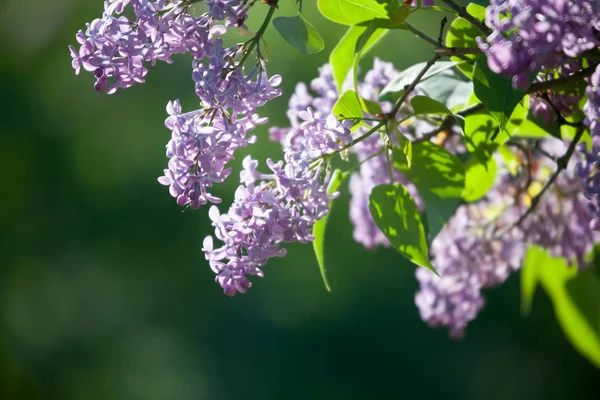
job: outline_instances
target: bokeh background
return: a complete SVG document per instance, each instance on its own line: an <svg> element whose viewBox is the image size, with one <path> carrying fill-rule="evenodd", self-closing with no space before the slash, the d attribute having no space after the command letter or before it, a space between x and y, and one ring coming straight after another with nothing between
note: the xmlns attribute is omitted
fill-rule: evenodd
<svg viewBox="0 0 600 400"><path fill-rule="evenodd" d="M200 250L203 238L212 231L205 209L183 212L156 179L166 164L164 148L170 134L164 126L166 101L180 97L186 110L196 106L189 57L179 56L173 65L159 64L149 72L146 84L107 96L94 92L92 75L74 76L67 47L75 42L74 33L102 13L102 0L1 0L0 7L0 395L1 399L338 399L452 398L469 399L597 399L600 373L572 349L557 325L548 297L538 292L531 317L520 317L518 273L501 287L487 292L487 306L460 341L450 339L445 330L430 329L420 320L412 299L417 288L413 268L393 250L366 251L352 241L346 189L334 207L327 235L326 257L333 293L325 292L311 246L289 246L288 256L268 262L265 279L256 279L250 292L230 298L223 295ZM300 56L269 27L266 38L270 47L269 72L282 74L284 95L261 110L276 125L286 125L285 110L295 83L312 79L345 29L321 18L313 2L305 1L304 12L325 37L326 50L316 55ZM401 31L389 35L362 63L366 69L376 55L402 68L427 57L432 47ZM266 129L259 130L259 143L248 149L258 158L281 156L280 146L269 142ZM443 13L411 17L414 23L434 34ZM228 203L237 184L236 174L214 191ZM267 7L258 4L248 27L256 30ZM294 0L282 0L279 15L294 15ZM240 156L233 165L239 170Z"/></svg>

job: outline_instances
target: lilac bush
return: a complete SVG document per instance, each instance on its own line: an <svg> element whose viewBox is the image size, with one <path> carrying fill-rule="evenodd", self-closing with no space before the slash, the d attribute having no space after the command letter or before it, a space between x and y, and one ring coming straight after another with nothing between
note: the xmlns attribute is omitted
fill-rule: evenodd
<svg viewBox="0 0 600 400"><path fill-rule="evenodd" d="M523 283L533 272L555 302L556 287L540 266L531 265L530 250L541 251L572 274L592 266L594 247L600 240L600 69L600 5L599 1L539 0L493 0L487 8L471 4L465 9L450 0L404 2L389 0L386 4L387 19L373 2L319 0L317 5L326 18L351 27L309 85L299 82L288 99L288 126L268 127L270 139L281 144L284 156L260 162L249 155L243 161L240 184L226 213L215 206L223 201L211 193L213 186L226 180L233 172L229 164L238 150L259 141L255 128L270 121L257 110L281 94L279 75L268 75L264 33L271 22L285 40L303 54L322 50L324 40L302 15L302 0L294 17L274 17L279 9L277 0L105 0L103 15L75 35L80 48L69 47L76 75L83 69L94 74L96 91L111 94L145 81L148 68L177 54L190 54L193 66L192 81L200 108L185 113L179 100L168 101L165 125L172 134L165 151L170 161L159 180L182 207L198 209L207 204L215 235L204 238L202 251L222 290L230 297L252 287L251 275L262 277L269 258L286 256L285 242L315 243L319 265L324 275L322 247L325 217L347 181L354 240L366 248L393 247L414 264L420 288L414 299L422 319L432 327L447 327L452 337L460 337L484 307L484 290L501 284L514 272L524 267ZM368 71L359 61L373 45L373 34L406 32L435 46L431 59L403 71L377 57ZM449 26L446 18L441 20L438 39L412 25L411 14L442 10L456 17ZM223 34L241 27L248 35L247 16L256 9L267 14L252 38L226 46Z"/></svg>

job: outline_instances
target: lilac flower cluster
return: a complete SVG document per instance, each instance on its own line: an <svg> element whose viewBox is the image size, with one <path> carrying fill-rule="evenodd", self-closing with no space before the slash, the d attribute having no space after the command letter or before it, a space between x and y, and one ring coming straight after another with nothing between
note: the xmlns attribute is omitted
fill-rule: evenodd
<svg viewBox="0 0 600 400"><path fill-rule="evenodd" d="M368 206L368 199L371 189L377 185L389 182L389 176L386 157L383 152L384 142L378 135L373 135L352 147L349 151L355 154L361 163L359 171L351 175L350 182L351 201L350 210L350 218L354 228L353 235L356 241L370 249L380 245L389 246L389 242L385 236L378 228L372 218ZM300 125L298 114L303 109L307 107L314 107L316 115L323 116L331 112L335 103L339 97L330 64L326 64L319 69L319 77L312 80L310 87L314 93L313 97L305 84L299 83L290 99L287 114L290 124L288 128L274 127L270 129L271 139L287 145L293 144L296 140ZM358 91L361 97L373 101L377 101L380 91L400 72L394 69L393 65L375 58L373 68L366 73L363 81L358 83ZM418 197L415 187L398 171L394 169L393 176L394 182L406 184L411 193ZM359 137L367 132L372 123L365 121L365 126L356 130L355 137ZM383 112L390 112L392 106L390 102L381 102Z"/></svg>
<svg viewBox="0 0 600 400"><path fill-rule="evenodd" d="M581 160L577 166L577 174L580 178L584 193L589 200L588 205L593 216L590 222L590 226L595 230L600 231L600 174L596 173L600 170L600 66L597 66L595 71L589 79L589 84L586 89L586 93L587 101L583 109L585 115L584 122L588 128L592 136L592 148L590 152L583 143L579 146Z"/></svg>
<svg viewBox="0 0 600 400"><path fill-rule="evenodd" d="M550 69L570 58L576 58L588 50L596 48L600 43L600 3L594 0L569 1L565 0L492 0L486 11L486 25L494 30L486 40L478 39L478 44L487 56L489 66L494 72L514 75L513 82L517 87L529 82L528 74L537 72L542 68Z"/></svg>
<svg viewBox="0 0 600 400"><path fill-rule="evenodd" d="M495 204L485 201L478 203L461 206L445 227L434 240L430 250L433 263L441 278L422 268L417 268L416 275L421 287L414 298L422 319L433 327L447 326L452 337L461 337L468 323L476 317L484 304L481 288L497 285L505 281L511 272L519 267L524 253L523 234L517 229L510 229L501 239L493 237L497 227L489 214L493 206L508 206L504 204ZM490 196L497 195L493 201L504 203L509 201L501 192L493 192ZM502 227L507 227L516 219L506 219L503 214Z"/></svg>
<svg viewBox="0 0 600 400"><path fill-rule="evenodd" d="M224 25L215 25L215 21L225 20L227 26L243 25L248 9L245 5L248 1L232 0L212 0L206 1L211 10L199 17L192 16L187 10L194 1L186 0L172 1L160 0L156 1L140 0L109 0L104 2L104 12L101 18L96 19L89 23L85 32L81 30L77 33L76 38L80 46L78 51L74 46L69 46L76 75L82 67L87 71L93 72L96 78L95 89L112 94L119 88L126 88L145 81L147 70L146 64L155 65L157 61L172 62L171 57L179 53L191 53L194 58L198 60L213 52L213 41L215 37L224 33L226 29ZM131 21L124 15L128 8L132 9L136 19Z"/></svg>
<svg viewBox="0 0 600 400"><path fill-rule="evenodd" d="M76 38L81 45L79 51L70 46L74 69L78 74L81 67L94 73L96 77L95 89L102 91L108 86L107 93L113 93L119 88L126 88L143 81L147 72L146 64L154 65L158 61L171 62L171 56L177 53L190 53L194 60L193 78L201 106L199 110L183 113L179 101L169 102L167 109L169 116L164 124L173 132L167 147L168 167L158 180L161 184L169 186L170 192L180 206L198 208L208 202L217 203L221 200L206 191L214 184L224 181L232 170L225 165L233 158L236 149L255 142L256 137L248 134L256 125L266 123L268 119L257 116L255 109L281 94L279 76L268 77L264 60L259 59L249 72L244 71L244 62L252 48L248 44L261 40L258 36L245 44L225 48L219 36L225 33L228 27L243 26L248 11L257 0L206 0L209 11L196 18L188 11L194 0L155 1L141 0L105 0L103 16L88 25L86 32L79 31ZM131 21L123 15L130 8L136 19Z"/></svg>
<svg viewBox="0 0 600 400"><path fill-rule="evenodd" d="M338 194L327 194L327 187L330 177L323 157L339 151L352 140L349 129L333 115L321 119L309 108L297 114L302 121L296 132L288 133L285 160L275 163L269 159L267 164L271 172L267 174L257 172L258 162L248 157L244 160L244 168L240 175L242 184L237 189L234 202L226 214L220 214L216 206L211 207L210 216L215 228L215 236L224 243L216 249L211 235L204 240L204 253L212 269L217 275L216 280L227 295L232 296L238 292L243 292L252 285L247 275L263 276L262 268L270 258L284 255L286 251L279 246L285 242L298 242L305 243L313 240L312 229L314 223L328 213L330 201Z"/></svg>
<svg viewBox="0 0 600 400"><path fill-rule="evenodd" d="M208 202L221 203L220 199L207 192L207 188L211 187L213 183L223 182L231 172L231 168L224 167L234 156L234 151L256 141L256 135L248 136L248 132L252 130L256 125L266 123L268 118L262 118L257 115L227 117L222 109L202 109L182 114L181 104L177 100L168 104L167 109L169 116L165 124L172 132L172 137L167 146L167 155L170 159L168 166L164 173L158 180L162 185L168 185L171 195L177 199L177 203L181 206L189 206L196 209Z"/></svg>
<svg viewBox="0 0 600 400"><path fill-rule="evenodd" d="M568 170L562 173L542 198L536 209L519 226L512 226L530 205L530 200L547 180L556 167L547 158L534 158L529 170L513 176L504 168L494 187L482 201L460 206L447 225L434 240L431 247L432 262L442 279L421 268L417 269L416 275L421 287L414 298L423 320L433 327L447 326L452 337L461 337L468 323L475 319L484 304L481 289L502 284L514 270L520 268L527 245L534 244L548 249L552 255L564 257L571 263L576 262L580 268L586 265L586 257L599 237L589 227L590 212L575 174L575 162L570 163ZM523 187L529 173L532 182L529 187Z"/></svg>

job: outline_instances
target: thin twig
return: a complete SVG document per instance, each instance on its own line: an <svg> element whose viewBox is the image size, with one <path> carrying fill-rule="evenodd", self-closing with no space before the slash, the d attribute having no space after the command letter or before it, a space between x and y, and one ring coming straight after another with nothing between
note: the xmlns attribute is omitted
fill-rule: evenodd
<svg viewBox="0 0 600 400"><path fill-rule="evenodd" d="M411 93L412 93L423 77L427 72L441 57L441 56L436 54L430 59L412 82L404 87L404 92L389 114L388 115L390 119L394 119L395 115ZM445 25L447 22L447 18L445 17L441 20L440 27L440 33L438 38L437 43L441 43L443 39L443 32Z"/></svg>
<svg viewBox="0 0 600 400"><path fill-rule="evenodd" d="M492 33L491 29L468 13L465 7L460 6L451 0L441 0L451 8L457 12L459 16L467 20L479 30L487 36L488 36Z"/></svg>
<svg viewBox="0 0 600 400"><path fill-rule="evenodd" d="M481 49L475 47L473 48L464 48L448 47L442 46L444 47L439 47L433 50L436 53L445 56L456 56L465 55L482 54Z"/></svg>
<svg viewBox="0 0 600 400"><path fill-rule="evenodd" d="M588 67L570 75L554 79L541 82L536 82L531 85L528 90L528 93L533 93L542 91L546 91L552 89L572 83L580 79L590 76L595 71L595 67Z"/></svg>
<svg viewBox="0 0 600 400"><path fill-rule="evenodd" d="M441 55L455 56L466 62L473 63L473 60L467 57L459 52L454 52L457 54L444 54L443 50L452 49L456 48L449 48L443 45L440 46L439 42L436 39L415 27L407 22L404 22L404 24L410 32L414 33L415 35L429 43L436 46L435 52L442 48Z"/></svg>
<svg viewBox="0 0 600 400"><path fill-rule="evenodd" d="M544 194L554 182L562 171L566 168L569 161L575 150L577 144L581 138L585 130L585 127L580 127L570 144L565 154L556 161L557 169L546 183L542 189L531 201L531 205L527 210L517 221L501 233L503 233L521 224L536 208Z"/></svg>
<svg viewBox="0 0 600 400"><path fill-rule="evenodd" d="M246 50L245 48L245 53L242 58L238 64L239 66L243 66L245 62L250 55L255 46L259 43L262 36L266 30L273 16L273 15L277 8L277 3L270 5L269 10L263 22L255 36L250 40L250 44Z"/></svg>
<svg viewBox="0 0 600 400"><path fill-rule="evenodd" d="M421 143L426 142L435 137L440 133L445 131L452 132L451 129L454 123L454 118L449 116L444 119L441 125L437 128L431 131L424 134L420 137L412 141L413 144Z"/></svg>

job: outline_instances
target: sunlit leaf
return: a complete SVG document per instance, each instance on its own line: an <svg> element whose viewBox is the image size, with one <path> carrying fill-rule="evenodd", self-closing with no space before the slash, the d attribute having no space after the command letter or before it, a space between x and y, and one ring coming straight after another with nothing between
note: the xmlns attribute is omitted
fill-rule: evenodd
<svg viewBox="0 0 600 400"><path fill-rule="evenodd" d="M484 56L480 56L476 61L473 75L474 93L483 104L488 112L495 118L498 123L499 129L503 131L519 101L526 94L527 88L514 90L511 77L497 74L490 70L488 65L487 60Z"/></svg>
<svg viewBox="0 0 600 400"><path fill-rule="evenodd" d="M369 208L374 221L390 242L401 254L416 264L425 267L435 273L435 269L429 261L428 248L424 229L419 211L412 197L404 186L397 184L385 184L374 187L369 198Z"/></svg>
<svg viewBox="0 0 600 400"><path fill-rule="evenodd" d="M372 48L388 31L384 29L377 29L373 31L369 38L363 46L357 58L355 54L356 47L359 39L367 31L367 26L352 26L341 39L331 53L329 59L333 72L334 79L339 92L341 92L341 88L349 73L353 68L356 59L358 60Z"/></svg>
<svg viewBox="0 0 600 400"><path fill-rule="evenodd" d="M410 85L416 78L426 65L426 63L422 62L414 65L404 70L389 83L382 91L380 95L380 100L393 100L399 98L402 94L406 85ZM456 66L457 62L445 61L447 62L437 62L428 70L421 80L423 82L443 71L447 70Z"/></svg>
<svg viewBox="0 0 600 400"><path fill-rule="evenodd" d="M323 281L327 291L331 291L331 287L327 278L325 266L324 251L324 243L326 227L327 225L328 215L327 215L316 222L313 227L313 234L314 238L313 242L313 246L320 270ZM343 173L339 170L334 170L328 187L328 193L332 193L336 192L345 177ZM333 205L331 201L329 213Z"/></svg>
<svg viewBox="0 0 600 400"><path fill-rule="evenodd" d="M481 32L467 20L460 17L455 19L451 24L445 39L445 44L447 47L466 48L477 48L476 36L482 36ZM463 58L453 56L449 58L453 61L464 61L465 58L471 62L462 62L458 67L467 77L472 77L474 64L477 55L464 55ZM477 4L472 3L467 6L467 12L480 21L484 22L485 16L486 8Z"/></svg>
<svg viewBox="0 0 600 400"><path fill-rule="evenodd" d="M547 263L549 257L545 250L537 246L530 246L524 259L521 271L521 313L525 316L530 314L536 290L539 283L541 273L540 269Z"/></svg>
<svg viewBox="0 0 600 400"><path fill-rule="evenodd" d="M331 112L341 118L359 118L363 117L361 105L357 96L356 92L353 90L347 90L336 102Z"/></svg>
<svg viewBox="0 0 600 400"><path fill-rule="evenodd" d="M465 188L461 198L468 202L472 202L480 199L486 195L488 191L492 188L496 177L497 169L496 160L492 157L488 158L484 165L477 157L472 157L465 166L466 173L465 182Z"/></svg>
<svg viewBox="0 0 600 400"><path fill-rule="evenodd" d="M417 187L419 194L425 205L430 236L431 240L436 236L453 214L462 199L462 195L465 188L465 167L458 158L439 146L430 142L412 144L412 168L400 168L410 180Z"/></svg>
<svg viewBox="0 0 600 400"><path fill-rule="evenodd" d="M363 110L368 113L374 116L383 113L383 112L379 103L369 100L359 96L358 99Z"/></svg>
<svg viewBox="0 0 600 400"><path fill-rule="evenodd" d="M463 117L454 114L443 104L438 101L433 99L426 96L414 96L411 100L411 107L413 108L415 115L426 115L431 114L444 115L448 115L452 116L461 127L464 131L465 125L465 121Z"/></svg>
<svg viewBox="0 0 600 400"><path fill-rule="evenodd" d="M397 1L391 0L318 0L317 4L318 8L322 15L335 22L346 25L357 25L363 22L377 18L384 19L389 19L389 13L390 7Z"/></svg>
<svg viewBox="0 0 600 400"><path fill-rule="evenodd" d="M584 356L597 367L600 368L600 281L594 270L590 268L578 272L577 265L568 266L565 259L561 257L553 257L541 248L536 248L528 252L522 272L522 309L527 312L531 310L531 304L537 282L539 282L551 299L557 319L564 333L576 350Z"/></svg>

